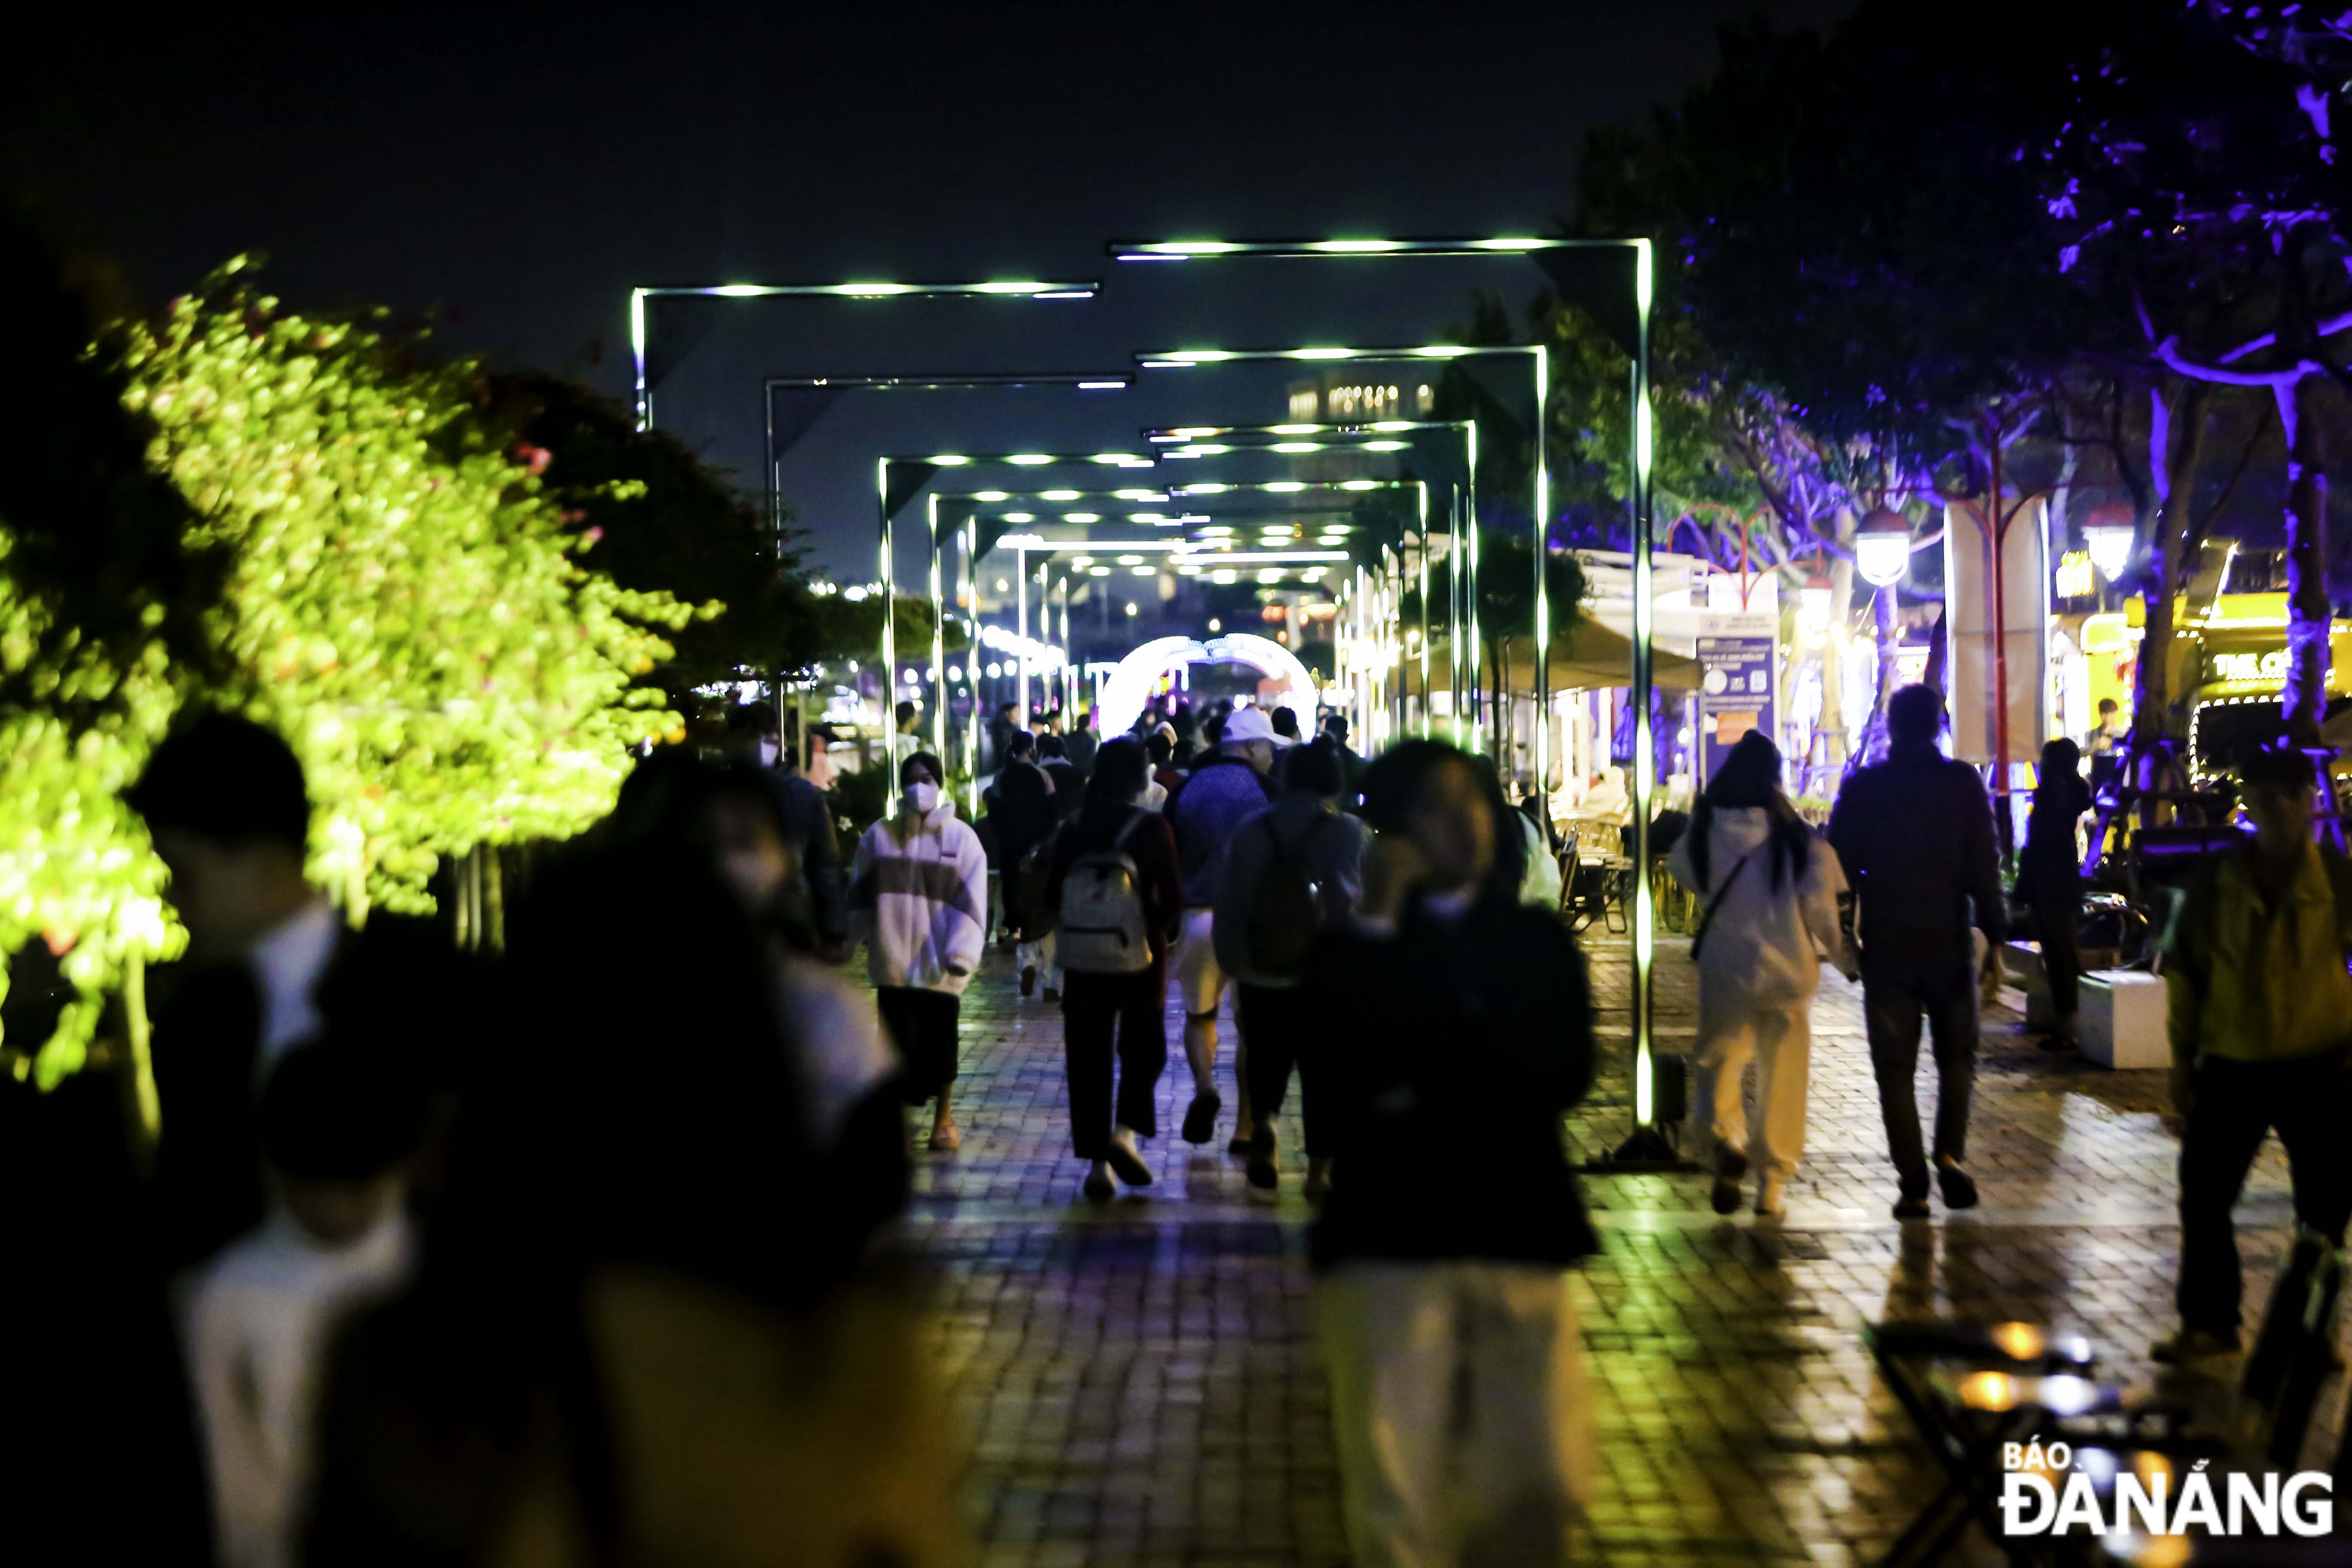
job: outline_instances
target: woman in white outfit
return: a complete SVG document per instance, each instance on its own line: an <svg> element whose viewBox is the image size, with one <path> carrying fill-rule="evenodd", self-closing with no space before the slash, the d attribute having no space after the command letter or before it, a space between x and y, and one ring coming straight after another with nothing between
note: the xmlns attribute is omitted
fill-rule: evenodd
<svg viewBox="0 0 2352 1568"><path fill-rule="evenodd" d="M1810 1004L1821 973L1817 944L1851 977L1855 967L1840 931L1838 899L1848 888L1835 852L1797 816L1780 787L1779 750L1753 730L1738 742L1694 808L1689 826L1669 856L1672 874L1701 900L1702 923L1693 947L1699 972L1699 1008L1692 1122L1711 1136L1717 1152L1713 1206L1721 1215L1738 1208L1742 1179L1752 1163L1759 1173L1755 1212L1775 1217L1784 1213L1783 1187L1802 1155L1810 1055ZM1756 1111L1742 1119L1742 1077L1751 1060L1757 1068Z"/></svg>

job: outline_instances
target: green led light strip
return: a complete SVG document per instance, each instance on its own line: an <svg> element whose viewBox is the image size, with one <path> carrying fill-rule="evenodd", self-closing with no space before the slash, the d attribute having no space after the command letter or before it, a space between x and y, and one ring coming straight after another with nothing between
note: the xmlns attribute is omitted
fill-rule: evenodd
<svg viewBox="0 0 2352 1568"><path fill-rule="evenodd" d="M1654 684L1652 393L1650 382L1650 322L1654 289L1653 243L1648 238L1502 236L1244 240L1110 240L1106 252L1118 262L1157 264L1235 257L1319 259L1412 257L1490 257L1577 249L1630 250L1633 263L1636 340L1630 375L1633 421L1633 646L1631 675L1635 720L1633 997L1635 1131L1616 1157L1644 1163L1673 1155L1654 1126L1653 984L1654 917L1647 878L1654 766L1650 707ZM1538 358L1534 440L1537 471L1534 544L1538 788L1547 788L1549 738L1548 477L1544 469L1547 365ZM1139 361L1150 369L1254 357L1214 351L1181 351ZM1262 356L1307 361L1372 358L1362 350L1300 347ZM1464 352L1450 344L1402 351L1398 358L1452 358ZM1470 518L1474 584L1476 532L1475 505Z"/></svg>
<svg viewBox="0 0 2352 1568"><path fill-rule="evenodd" d="M971 282L940 282L852 281L825 284L730 284L675 287L636 287L630 291L630 320L635 410L639 430L653 428L651 395L647 378L648 301L677 298L875 300L905 297L987 297L1037 300L1092 300L1101 292L1100 280L1056 281L1032 279L1006 279Z"/></svg>

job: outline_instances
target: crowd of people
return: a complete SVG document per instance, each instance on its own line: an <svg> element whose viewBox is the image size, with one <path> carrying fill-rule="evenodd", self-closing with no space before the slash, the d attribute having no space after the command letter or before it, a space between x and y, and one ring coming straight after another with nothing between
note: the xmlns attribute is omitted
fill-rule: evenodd
<svg viewBox="0 0 2352 1568"><path fill-rule="evenodd" d="M534 868L498 952L459 954L431 923L378 915L355 930L303 873L312 815L299 765L279 738L238 717L206 715L161 745L127 798L149 826L190 949L157 983L152 1058L163 1126L146 1177L47 1234L35 1268L79 1268L91 1310L63 1331L106 1344L72 1379L18 1389L19 1412L69 1435L101 1407L147 1506L103 1526L154 1561L488 1563L535 1549L613 1561L775 1551L798 1562L956 1561L955 1457L912 1291L883 1245L919 1152L954 1155L961 1002L994 940L1016 954L1005 984L1061 1011L1070 1148L1087 1204L1151 1186L1172 984L1189 1081L1176 1136L1241 1158L1253 1198L1280 1190L1279 1117L1297 1079L1318 1304L1350 1542L1360 1563L1549 1560L1592 1485L1592 1422L1565 1268L1595 1248L1559 1129L1594 1076L1593 1004L1545 830L1511 804L1488 761L1427 740L1359 757L1335 713L1307 740L1289 709L1152 707L1125 733L997 721L980 821L961 818L938 755L908 751L889 805L843 857L827 800L783 750L772 710L739 710L723 748L644 757L597 830ZM1811 1005L1824 957L1862 987L1900 1220L1977 1203L1967 1152L1982 967L2007 932L1990 800L1976 771L1941 753L1942 699L1914 686L1890 700L1887 757L1848 779L1823 833L1800 819L1765 736L1742 738L1669 837L1668 868L1694 894L1698 1016L1691 1116L1718 1213L1780 1216L1804 1150ZM2214 858L2186 893L2168 972L2183 1138L2181 1330L2158 1353L2182 1360L2234 1348L2240 1303L2231 1211L2262 1137L2283 1133L2303 1223L2340 1237L2352 1193L2332 1131L2343 1094L2352 871L2312 845L2308 761L2271 750L2245 768L2251 839ZM2073 1037L2080 752L2053 742L2021 858L2020 897L2044 940L2061 1042ZM1925 1024L1939 1086L1928 1137L1912 1083ZM1227 993L1236 1019L1229 1122L1216 1069ZM862 945L870 993L843 971Z"/></svg>

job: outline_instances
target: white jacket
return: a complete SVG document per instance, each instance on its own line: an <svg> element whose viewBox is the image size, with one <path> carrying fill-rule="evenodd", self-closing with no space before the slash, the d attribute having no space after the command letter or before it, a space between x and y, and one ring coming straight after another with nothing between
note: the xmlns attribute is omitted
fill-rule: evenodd
<svg viewBox="0 0 2352 1568"><path fill-rule="evenodd" d="M956 818L952 802L941 801L904 844L898 837L899 817L895 812L869 827L855 852L849 934L866 942L869 976L877 986L921 988L961 994L982 959L988 904L986 856L975 831Z"/></svg>
<svg viewBox="0 0 2352 1568"><path fill-rule="evenodd" d="M1824 838L1812 833L1805 872L1772 887L1772 852L1766 847L1769 819L1765 808L1715 809L1708 826L1708 876L1703 886L1693 865L1688 834L1677 841L1669 858L1669 870L1699 898L1702 912L1719 891L1723 897L1706 935L1699 962L1702 998L1772 1004L1810 996L1818 984L1820 966L1815 945L1833 954L1842 951L1836 899L1848 889L1838 857Z"/></svg>

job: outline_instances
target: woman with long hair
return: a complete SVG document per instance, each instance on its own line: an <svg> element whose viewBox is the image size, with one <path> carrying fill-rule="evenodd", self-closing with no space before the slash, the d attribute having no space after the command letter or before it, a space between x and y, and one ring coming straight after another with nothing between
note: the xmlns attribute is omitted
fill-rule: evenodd
<svg viewBox="0 0 2352 1568"><path fill-rule="evenodd" d="M1741 1201L1741 1180L1752 1162L1759 1170L1755 1212L1769 1218L1785 1213L1783 1190L1802 1152L1810 1056L1810 1004L1821 973L1815 944L1832 952L1849 977L1857 971L1840 931L1837 900L1847 887L1837 856L1797 814L1780 786L1779 750L1759 731L1750 731L1737 743L1699 799L1668 860L1671 872L1701 900L1704 913L1692 947L1700 977L1692 1122L1709 1135L1716 1148L1715 1211L1729 1215ZM1742 1078L1751 1061L1757 1068L1756 1106L1742 1124Z"/></svg>
<svg viewBox="0 0 2352 1568"><path fill-rule="evenodd" d="M1155 1178L1136 1147L1136 1139L1157 1136L1155 1091L1167 1058L1164 1012L1167 951L1183 921L1183 887L1173 834L1166 819L1141 804L1150 784L1145 742L1125 735L1099 746L1081 813L1056 838L1050 857L1045 905L1061 911L1073 875L1096 884L1090 891L1133 895L1143 930L1106 942L1101 932L1064 931L1066 1060L1074 1153L1090 1163L1083 1192L1097 1203L1113 1195L1112 1174L1131 1187L1148 1186ZM1124 937L1138 935L1146 945L1139 964L1127 953ZM1118 1079L1115 1110L1113 1091L1114 1033Z"/></svg>
<svg viewBox="0 0 2352 1568"><path fill-rule="evenodd" d="M1585 1093L1591 1073L1591 998L1582 958L1561 921L1518 900L1520 834L1493 783L1465 752L1431 740L1392 745L1363 774L1362 816L1375 834L1354 924L1322 932L1309 952L1300 987L1327 1039L1318 1084L1332 1137L1332 1184L1312 1237L1319 1342L1330 1377L1346 1524L1356 1563L1558 1563L1571 1519L1591 1495L1592 1422L1567 1268L1596 1248L1559 1137L1559 1117Z"/></svg>
<svg viewBox="0 0 2352 1568"><path fill-rule="evenodd" d="M2081 750L2072 739L2052 739L2042 747L2024 848L2020 855L2016 888L2018 898L2030 909L2049 985L2053 1018L2050 1033L2040 1042L2045 1050L2067 1050L2076 1045L2081 968L2079 932L2083 904L2080 857L2076 840L2077 820L2093 805L2089 787L2081 775Z"/></svg>

